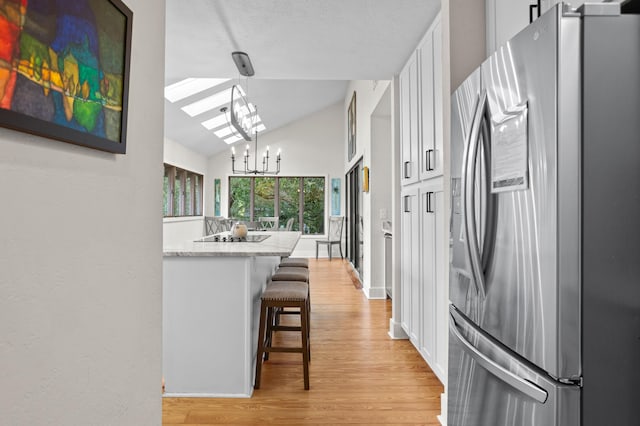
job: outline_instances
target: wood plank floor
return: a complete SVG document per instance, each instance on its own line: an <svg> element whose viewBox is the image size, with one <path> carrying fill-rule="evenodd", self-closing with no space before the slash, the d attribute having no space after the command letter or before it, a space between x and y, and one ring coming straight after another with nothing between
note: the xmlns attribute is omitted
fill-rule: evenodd
<svg viewBox="0 0 640 426"><path fill-rule="evenodd" d="M311 340L310 391L303 390L301 354L273 353L264 365L260 390L255 391L252 398L163 398L163 425L329 425L359 425L439 424L436 417L440 412L440 395L443 391L442 385L408 340L391 340L388 335L391 301L367 300L362 291L355 288L348 273L348 265L339 260L310 259L312 313L311 311ZM276 344L298 343L299 333L278 332ZM283 323L297 321L297 316L284 316Z"/></svg>

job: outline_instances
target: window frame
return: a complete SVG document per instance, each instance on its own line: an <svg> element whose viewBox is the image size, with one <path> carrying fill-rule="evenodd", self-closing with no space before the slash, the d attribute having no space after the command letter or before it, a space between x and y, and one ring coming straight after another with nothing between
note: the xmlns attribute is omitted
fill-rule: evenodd
<svg viewBox="0 0 640 426"><path fill-rule="evenodd" d="M327 176L319 175L310 175L306 176L268 176L275 179L274 186L274 216L280 217L280 179L284 178L291 179L291 178L298 179L298 213L297 218L300 230L303 236L317 237L318 236L326 235L326 225L328 217L327 200ZM311 234L304 234L304 203L305 199L304 192L304 179L323 179L323 205L322 232ZM229 210L231 202L232 179L246 178L250 178L250 184L249 217L248 221L253 222L257 221L255 214L255 179L267 176L257 175L259 176L245 175L229 175L227 181L227 205ZM226 213L230 216L230 210Z"/></svg>
<svg viewBox="0 0 640 426"><path fill-rule="evenodd" d="M163 218L191 217L196 217L203 216L204 196L204 175L166 163L164 163L163 188ZM164 178L168 178L168 183L166 192L164 188ZM187 197L187 181L190 180L189 191L189 197ZM179 184L179 194L176 190L176 180ZM189 199L189 205L187 205L187 199ZM170 196L170 201L166 198Z"/></svg>

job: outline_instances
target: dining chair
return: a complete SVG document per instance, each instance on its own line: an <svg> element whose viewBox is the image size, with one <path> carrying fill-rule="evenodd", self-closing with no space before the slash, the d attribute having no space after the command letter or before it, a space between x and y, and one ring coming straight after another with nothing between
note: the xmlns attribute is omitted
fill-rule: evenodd
<svg viewBox="0 0 640 426"><path fill-rule="evenodd" d="M285 231L290 231L292 230L293 224L295 220L295 218L291 217L293 218L288 219L285 226Z"/></svg>
<svg viewBox="0 0 640 426"><path fill-rule="evenodd" d="M260 229L268 231L277 231L279 227L279 218L277 217L259 217L258 221L260 226Z"/></svg>
<svg viewBox="0 0 640 426"><path fill-rule="evenodd" d="M342 234L342 230L344 222L344 216L331 216L329 220L329 225L328 238L325 240L316 240L316 260L318 257L318 248L320 244L327 245L328 249L329 260L333 259L332 258L332 249L333 245L338 245L340 252L341 257L343 260L342 245L341 247Z"/></svg>
<svg viewBox="0 0 640 426"><path fill-rule="evenodd" d="M205 217L205 235L210 235L217 234L223 232L229 231L231 227L232 222L233 221L224 217L216 216L214 217Z"/></svg>

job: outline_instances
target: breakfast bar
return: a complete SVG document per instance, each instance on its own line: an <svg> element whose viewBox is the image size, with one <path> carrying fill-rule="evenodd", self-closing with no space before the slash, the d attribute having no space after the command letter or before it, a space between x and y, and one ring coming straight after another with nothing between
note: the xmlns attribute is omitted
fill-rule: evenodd
<svg viewBox="0 0 640 426"><path fill-rule="evenodd" d="M290 256L300 237L300 232L251 232L241 241L229 241L228 235L222 234L164 247L163 268L163 375L165 383L165 396L212 397L251 397L254 381L260 302L260 296L271 275L278 265L282 256Z"/></svg>

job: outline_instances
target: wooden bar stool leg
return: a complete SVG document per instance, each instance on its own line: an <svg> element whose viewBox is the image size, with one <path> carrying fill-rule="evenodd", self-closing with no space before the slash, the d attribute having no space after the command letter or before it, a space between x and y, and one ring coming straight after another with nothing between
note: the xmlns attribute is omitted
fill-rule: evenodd
<svg viewBox="0 0 640 426"><path fill-rule="evenodd" d="M260 389L261 370L263 359L265 353L264 349L265 341L265 325L267 313L267 307L264 301L261 304L260 322L259 329L259 336L257 353L256 366L256 375L255 380L254 389Z"/></svg>
<svg viewBox="0 0 640 426"><path fill-rule="evenodd" d="M278 308L276 308L268 305L267 309L266 330L265 343L264 348L268 348L272 346L273 336L273 330L274 324L275 319L274 310ZM265 350L264 357L265 361L269 360L269 352Z"/></svg>
<svg viewBox="0 0 640 426"><path fill-rule="evenodd" d="M304 389L307 390L309 389L309 362L310 356L309 333L309 326L307 306L307 302L306 301L300 304L300 317L301 321L302 343L303 366L304 380Z"/></svg>

